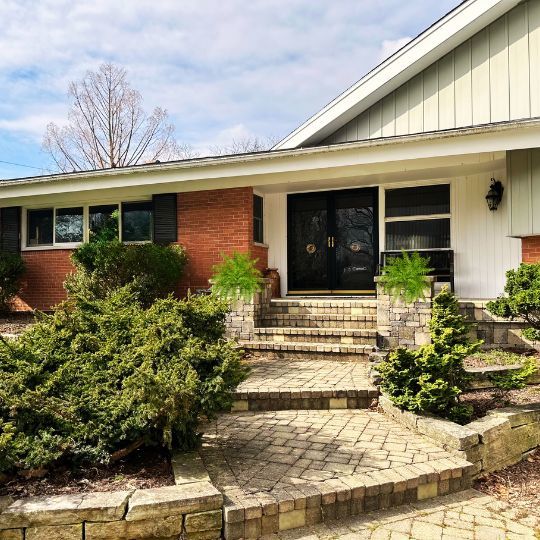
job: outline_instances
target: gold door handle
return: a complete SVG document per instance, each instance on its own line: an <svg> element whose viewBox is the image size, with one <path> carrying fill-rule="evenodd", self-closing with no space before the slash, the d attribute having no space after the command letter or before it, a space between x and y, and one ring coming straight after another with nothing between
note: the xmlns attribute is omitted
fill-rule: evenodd
<svg viewBox="0 0 540 540"><path fill-rule="evenodd" d="M332 246L333 248L335 243L335 239L333 236L332 238Z"/></svg>
<svg viewBox="0 0 540 540"><path fill-rule="evenodd" d="M327 244L329 248L334 247L335 242L335 238L333 236L329 236L327 239Z"/></svg>

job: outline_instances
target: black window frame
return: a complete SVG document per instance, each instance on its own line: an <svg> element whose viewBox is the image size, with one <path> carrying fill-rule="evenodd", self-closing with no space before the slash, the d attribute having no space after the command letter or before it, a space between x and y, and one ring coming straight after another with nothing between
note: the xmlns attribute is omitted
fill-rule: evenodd
<svg viewBox="0 0 540 540"><path fill-rule="evenodd" d="M261 195L253 194L253 240L255 243L264 244L264 199Z"/></svg>

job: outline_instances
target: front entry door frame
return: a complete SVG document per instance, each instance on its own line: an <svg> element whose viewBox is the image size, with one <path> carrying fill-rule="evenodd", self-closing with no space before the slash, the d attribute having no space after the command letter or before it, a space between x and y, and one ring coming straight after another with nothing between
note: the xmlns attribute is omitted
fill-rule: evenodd
<svg viewBox="0 0 540 540"><path fill-rule="evenodd" d="M372 210L373 215L372 232L373 260L373 276L375 276L379 253L379 226L378 217L379 209L378 205L379 193L378 187L367 187L350 189L321 191L291 194L287 198L287 232L288 244L287 248L288 256L288 295L343 295L347 296L354 295L376 295L374 283L372 288L350 289L339 288L335 286L337 282L336 238L339 234L337 227L335 198L339 196L370 195L373 203ZM327 250L327 265L328 287L315 288L293 287L293 267L290 263L291 259L292 238L291 234L293 207L291 203L291 198L311 198L327 197L327 242L324 249Z"/></svg>

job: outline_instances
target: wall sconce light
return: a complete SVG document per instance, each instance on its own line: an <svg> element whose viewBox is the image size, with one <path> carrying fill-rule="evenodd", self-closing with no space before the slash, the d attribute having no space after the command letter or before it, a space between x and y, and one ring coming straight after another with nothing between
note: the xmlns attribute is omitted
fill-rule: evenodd
<svg viewBox="0 0 540 540"><path fill-rule="evenodd" d="M490 188L486 196L486 200L490 211L496 211L502 199L504 188L501 182L491 178L491 183Z"/></svg>

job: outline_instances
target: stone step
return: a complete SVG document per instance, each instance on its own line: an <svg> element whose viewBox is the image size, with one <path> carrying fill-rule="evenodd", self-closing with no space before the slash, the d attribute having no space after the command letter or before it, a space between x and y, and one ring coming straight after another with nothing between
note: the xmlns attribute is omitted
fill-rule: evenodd
<svg viewBox="0 0 540 540"><path fill-rule="evenodd" d="M369 380L367 363L317 360L265 360L261 359L248 362L250 369L248 378L239 385L234 395L233 411L293 410L358 409L368 408L376 404L379 391Z"/></svg>
<svg viewBox="0 0 540 540"><path fill-rule="evenodd" d="M376 329L355 329L333 328L313 328L291 327L262 327L254 329L255 340L276 342L299 342L345 344L355 344L376 346L377 334Z"/></svg>
<svg viewBox="0 0 540 540"><path fill-rule="evenodd" d="M428 439L405 429L390 418L377 412L360 410L329 411L288 411L224 414L206 427L200 453L212 482L224 495L224 534L226 539L255 538L288 530L428 499L468 489L472 482L472 464L451 454Z"/></svg>
<svg viewBox="0 0 540 540"><path fill-rule="evenodd" d="M275 299L270 302L269 312L273 314L285 313L292 314L303 314L320 315L329 314L352 315L375 315L377 307L375 299L365 300L340 300L288 299Z"/></svg>
<svg viewBox="0 0 540 540"><path fill-rule="evenodd" d="M246 341L240 341L239 344L245 351L254 357L263 357L271 359L277 358L318 360L331 360L348 361L367 362L370 353L376 350L376 346L355 344L351 345L326 343L298 342Z"/></svg>
<svg viewBox="0 0 540 540"><path fill-rule="evenodd" d="M314 328L334 328L357 329L375 329L377 319L376 315L355 315L329 314L314 314L304 313L300 314L278 313L265 313L261 320L261 326L268 327L291 327Z"/></svg>

